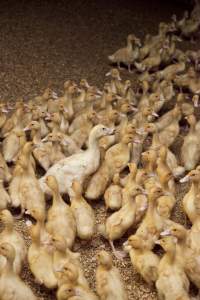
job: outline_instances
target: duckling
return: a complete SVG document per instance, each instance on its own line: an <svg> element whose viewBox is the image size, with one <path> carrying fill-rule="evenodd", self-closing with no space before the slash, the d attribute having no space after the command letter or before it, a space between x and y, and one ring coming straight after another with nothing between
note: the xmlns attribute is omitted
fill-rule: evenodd
<svg viewBox="0 0 200 300"><path fill-rule="evenodd" d="M47 141L51 143L51 147L49 150L49 152L48 157L50 162L50 166L59 161L65 158L65 156L62 150L62 146L61 143L63 143L63 136L61 133L57 132L53 132L49 134L43 139L43 143L45 140L45 142Z"/></svg>
<svg viewBox="0 0 200 300"><path fill-rule="evenodd" d="M67 248L71 248L74 242L76 234L76 222L73 215L72 211L68 205L64 202L59 193L59 189L57 179L53 176L50 175L46 177L46 183L50 189L52 193L53 197L53 204L48 211L47 216L46 230L53 236L59 231L59 234L65 238L67 243Z"/></svg>
<svg viewBox="0 0 200 300"><path fill-rule="evenodd" d="M183 204L183 209L186 214L191 222L192 223L194 223L198 217L199 216L197 208L198 208L198 200L197 196L199 192L199 184L200 174L200 170L191 170L186 176L181 179L180 180L181 183L185 183L186 182L191 181L191 186L189 190L185 195L182 202Z"/></svg>
<svg viewBox="0 0 200 300"><path fill-rule="evenodd" d="M16 110L6 121L1 129L1 136L3 137L13 129L15 128L18 129L23 129L23 122L22 124L23 118L24 110L21 104Z"/></svg>
<svg viewBox="0 0 200 300"><path fill-rule="evenodd" d="M149 286L151 286L155 283L158 278L158 268L160 260L158 255L157 255L150 250L145 248L145 244L142 238L136 235L134 236L129 237L128 241L123 244L125 251L129 252L132 264L137 271L142 277Z"/></svg>
<svg viewBox="0 0 200 300"><path fill-rule="evenodd" d="M180 119L181 111L180 107L178 105L174 105L176 106L171 110L170 110L159 118L155 123L154 123L158 131L162 130L166 127L170 125L174 120L178 118L179 119Z"/></svg>
<svg viewBox="0 0 200 300"><path fill-rule="evenodd" d="M31 134L34 146L35 146L33 150L33 155L36 160L41 166L44 170L48 170L50 166L51 163L49 155L50 153L51 144L50 143L46 144L42 143L41 136L41 129L40 125L37 121L33 121L25 128L23 129L26 131L31 131Z"/></svg>
<svg viewBox="0 0 200 300"><path fill-rule="evenodd" d="M112 182L106 190L104 194L104 199L106 207L106 209L117 210L118 210L121 208L122 202L122 188L120 185L120 181L119 172L116 172L113 177Z"/></svg>
<svg viewBox="0 0 200 300"><path fill-rule="evenodd" d="M181 148L181 159L184 166L187 171L189 171L195 168L198 163L200 159L200 150L199 152L200 147L198 131L196 129L195 131L196 119L194 115L190 115L186 117L186 119L190 126L190 129L188 133L184 138L184 140L183 144Z"/></svg>
<svg viewBox="0 0 200 300"><path fill-rule="evenodd" d="M52 250L48 249L48 244L44 245L41 240L41 230L40 226L36 225L32 225L30 229L29 230L32 241L32 242L28 250L28 261L30 269L35 278L36 282L50 289L56 288L57 286L57 280L54 274L53 267L53 255Z"/></svg>
<svg viewBox="0 0 200 300"><path fill-rule="evenodd" d="M182 266L178 262L176 258L176 246L177 240L173 237L169 236L163 238L155 243L159 244L164 249L166 253L162 258L159 265L158 270L158 279L156 282L156 286L158 293L159 299L163 299L170 300L180 299L189 300L190 298L188 293L189 291L189 282Z"/></svg>
<svg viewBox="0 0 200 300"><path fill-rule="evenodd" d="M23 264L26 259L27 253L26 245L24 240L21 234L14 229L14 221L13 217L9 211L5 209L0 212L0 219L3 224L4 228L2 232L0 234L0 244L5 243L9 243L14 247L15 251L15 258L13 263L13 267L16 274L17 274L21 273L22 267ZM6 261L5 259L2 266L1 264L1 272L5 265Z"/></svg>
<svg viewBox="0 0 200 300"><path fill-rule="evenodd" d="M87 185L85 193L85 197L88 199L93 200L99 199L104 193L107 187L111 181L112 179L112 173L109 167L104 160L101 165L97 171L93 174Z"/></svg>
<svg viewBox="0 0 200 300"><path fill-rule="evenodd" d="M26 300L27 298L31 300L36 300L38 299L33 293L31 290L22 280L15 272L13 269L13 265L15 258L15 250L13 246L11 244L7 243L2 243L0 246L0 254L4 256L6 259L6 264L3 270L2 271L0 279L0 292L1 298L2 300L15 299Z"/></svg>
<svg viewBox="0 0 200 300"><path fill-rule="evenodd" d="M77 181L73 181L72 185L72 189L74 193L75 196L70 198L71 203L70 207L72 211L75 218L77 230L77 236L82 239L86 240L91 239L95 232L95 217L94 212L92 208L85 200L82 196L82 188L79 182Z"/></svg>
<svg viewBox="0 0 200 300"><path fill-rule="evenodd" d="M149 190L148 195L148 206L147 211L141 223L136 232L136 236L138 236L142 238L145 244L146 249L151 250L153 249L155 242L159 237L160 232L163 230L165 219L159 215L157 211L156 212L157 206L157 201L159 197L163 195L163 190L158 186L155 185Z"/></svg>
<svg viewBox="0 0 200 300"><path fill-rule="evenodd" d="M161 233L161 236L171 235L177 238L176 255L176 259L179 260L180 265L182 265L187 275L192 282L199 288L200 286L199 265L198 263L199 251L199 244L197 248L192 244L193 240L197 240L197 236L198 232L193 233L193 230L187 230L183 225L173 222L169 222L171 223L167 224L166 230Z"/></svg>
<svg viewBox="0 0 200 300"><path fill-rule="evenodd" d="M41 189L38 181L32 169L30 169L30 155L32 148L32 144L33 143L29 142L30 147L29 149L29 153L27 153L27 155L22 157L19 162L21 169L21 173L18 189L18 194L20 201L22 214L26 209L26 213L32 214L32 210L35 208L40 211L41 211L41 213L45 214L45 202L44 195Z"/></svg>
<svg viewBox="0 0 200 300"><path fill-rule="evenodd" d="M87 150L81 153L77 153L60 161L52 166L47 172L39 181L41 187L44 192L49 194L50 192L47 186L45 181L47 176L51 175L55 176L58 182L59 188L59 192L62 193L68 192L69 196L73 195L71 188L72 181L75 179L79 181L81 185L85 178L94 173L98 169L100 162L100 150L98 145L98 141L101 137L105 135L109 135L113 134L113 129L108 128L102 125L96 125L91 131L89 137L89 146Z"/></svg>
<svg viewBox="0 0 200 300"><path fill-rule="evenodd" d="M98 300L98 299L94 293L80 285L76 284L68 283L69 284L65 283L66 284L61 285L58 290L56 295L58 300L94 300Z"/></svg>
<svg viewBox="0 0 200 300"><path fill-rule="evenodd" d="M176 75L184 72L186 67L185 58L185 56L181 56L183 57L180 57L178 62L174 64L172 64L166 67L162 70L156 73L157 77L157 78L161 79L172 80Z"/></svg>
<svg viewBox="0 0 200 300"><path fill-rule="evenodd" d="M18 130L14 128L12 131L5 135L4 134L5 139L3 140L2 147L2 151L5 161L9 163L14 161L16 160L21 149L24 144L25 144L26 140L25 134L22 130Z"/></svg>
<svg viewBox="0 0 200 300"><path fill-rule="evenodd" d="M117 268L113 265L113 263L111 255L107 252L103 250L97 254L97 256L98 266L96 272L96 284L97 292L100 298L100 299L111 300L127 300L128 298L126 291L119 272Z"/></svg>
<svg viewBox="0 0 200 300"><path fill-rule="evenodd" d="M67 246L66 239L65 239L61 236L58 234L53 236L53 240L52 238L54 250L53 255L53 267L54 273L58 281L59 286L64 283L63 269L70 264L72 264L77 268L78 272L78 284L88 289L89 287L88 283L84 275L81 264L80 263L80 254L76 252L72 252Z"/></svg>
<svg viewBox="0 0 200 300"><path fill-rule="evenodd" d="M136 54L134 50L133 49L132 42L134 41L136 45L136 46L140 46L140 40L137 38L132 34L129 34L127 38L127 47L119 49L113 54L107 57L113 63L117 63L119 69L120 67L120 63L125 63L123 64L128 65L128 69L130 73L131 70L131 65L135 59L137 59L139 55L139 53L138 49Z"/></svg>
<svg viewBox="0 0 200 300"><path fill-rule="evenodd" d="M135 216L136 208L135 197L140 194L144 193L143 189L138 185L133 185L132 190L129 191L129 198L119 211L118 211L114 213L110 216L107 219L105 224L100 224L98 227L99 231L104 237L108 239L113 251L114 255L118 258L122 258L122 255L115 250L113 243L113 241L122 237L129 228L135 224Z"/></svg>
<svg viewBox="0 0 200 300"><path fill-rule="evenodd" d="M105 157L105 162L109 167L111 171L112 169L114 174L116 167L117 164L117 169L121 171L121 170L125 169L124 168L130 160L130 159L132 144L134 141L133 135L129 134L127 134L121 138L123 139L118 143L109 148L106 152Z"/></svg>
<svg viewBox="0 0 200 300"><path fill-rule="evenodd" d="M11 206L16 208L20 206L21 205L20 188L21 179L23 174L23 168L18 164L17 164L14 169L13 172L13 176L8 188L9 193L11 202Z"/></svg>
<svg viewBox="0 0 200 300"><path fill-rule="evenodd" d="M175 185L172 172L168 166L167 163L167 149L165 146L161 146L159 150L159 156L157 160L157 165L156 172L158 176L160 182L162 186L163 190L167 191L171 191L173 194L175 191Z"/></svg>

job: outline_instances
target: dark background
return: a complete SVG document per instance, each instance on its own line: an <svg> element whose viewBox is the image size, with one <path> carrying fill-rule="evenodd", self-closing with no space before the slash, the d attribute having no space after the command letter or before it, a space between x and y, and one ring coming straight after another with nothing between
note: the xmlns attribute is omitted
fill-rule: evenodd
<svg viewBox="0 0 200 300"><path fill-rule="evenodd" d="M169 21L172 14L175 13L180 17L190 1L170 1L156 0L146 1L142 0L122 1L111 1L107 0L93 1L82 0L66 1L39 1L0 1L0 97L6 100L11 98L32 96L43 90L46 86L50 86L56 89L60 89L64 81L70 78L78 81L81 78L86 78L92 83L101 86L104 80L104 75L109 69L107 56L126 43L126 36L132 32L142 38L147 32L156 33L159 21Z"/></svg>

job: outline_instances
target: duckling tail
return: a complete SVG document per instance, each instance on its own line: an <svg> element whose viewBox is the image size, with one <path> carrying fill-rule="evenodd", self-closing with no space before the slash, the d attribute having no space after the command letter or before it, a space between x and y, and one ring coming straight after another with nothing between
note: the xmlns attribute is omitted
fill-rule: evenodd
<svg viewBox="0 0 200 300"><path fill-rule="evenodd" d="M108 59L112 62L116 61L115 60L115 56L114 55L110 55L109 57L108 55Z"/></svg>

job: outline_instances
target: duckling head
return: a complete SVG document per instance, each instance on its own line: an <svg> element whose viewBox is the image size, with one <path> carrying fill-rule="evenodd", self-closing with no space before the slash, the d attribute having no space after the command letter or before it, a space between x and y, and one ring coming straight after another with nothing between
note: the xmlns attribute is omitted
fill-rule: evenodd
<svg viewBox="0 0 200 300"><path fill-rule="evenodd" d="M97 123L98 119L97 113L93 110L91 110L87 115L87 119L93 122L94 124Z"/></svg>
<svg viewBox="0 0 200 300"><path fill-rule="evenodd" d="M135 234L136 235L131 235L128 239L128 241L123 244L125 248L126 246L127 250L133 248L137 249L141 249L142 247L143 241L141 237Z"/></svg>
<svg viewBox="0 0 200 300"><path fill-rule="evenodd" d="M171 235L175 237L179 240L181 240L185 239L187 231L187 230L183 225L176 223L172 223L174 224L168 224L170 225L166 227L168 228L162 232L161 231L161 236L166 236Z"/></svg>
<svg viewBox="0 0 200 300"><path fill-rule="evenodd" d="M138 184L135 184L131 185L131 186L128 191L130 196L133 197L134 197L140 194L144 194L146 193L144 189Z"/></svg>
<svg viewBox="0 0 200 300"><path fill-rule="evenodd" d="M80 83L80 87L83 88L84 88L88 89L90 86L87 80L85 79L81 79Z"/></svg>
<svg viewBox="0 0 200 300"><path fill-rule="evenodd" d="M152 162L156 163L157 157L157 151L153 149L149 150L148 150L142 153L142 161L143 163Z"/></svg>
<svg viewBox="0 0 200 300"><path fill-rule="evenodd" d="M56 271L61 273L62 280L63 278L65 282L75 283L74 284L77 282L79 275L79 271L77 265L73 264L75 263L70 263L69 261L63 265L61 269L62 270L56 270Z"/></svg>
<svg viewBox="0 0 200 300"><path fill-rule="evenodd" d="M185 177L181 178L179 182L182 183L188 182L189 181L198 182L200 179L200 169L195 169L197 170L193 170L188 173Z"/></svg>
<svg viewBox="0 0 200 300"><path fill-rule="evenodd" d="M69 283L68 283L61 285L58 290L57 293L57 299L60 300L67 300L74 296L75 296L75 292L74 285Z"/></svg>
<svg viewBox="0 0 200 300"><path fill-rule="evenodd" d="M36 121L31 121L28 125L28 126L24 128L24 131L37 130L41 129L40 128L40 123Z"/></svg>
<svg viewBox="0 0 200 300"><path fill-rule="evenodd" d="M156 132L156 125L153 123L147 123L144 128L144 130L148 133L152 133Z"/></svg>
<svg viewBox="0 0 200 300"><path fill-rule="evenodd" d="M112 263L112 258L110 254L104 250L100 251L97 255L97 260L98 264L103 266L107 269L111 269L112 267L113 261Z"/></svg>
<svg viewBox="0 0 200 300"><path fill-rule="evenodd" d="M114 133L114 128L109 128L101 124L94 126L90 133L90 138L95 139L99 139L104 136L109 135L115 134Z"/></svg>
<svg viewBox="0 0 200 300"><path fill-rule="evenodd" d="M156 185L155 186L151 188L148 195L150 201L151 200L155 200L157 199L164 194L164 193L161 187Z"/></svg>
<svg viewBox="0 0 200 300"><path fill-rule="evenodd" d="M0 254L4 256L5 258L6 256L6 259L12 263L14 262L15 256L16 255L15 248L9 243L3 243L1 244L0 245Z"/></svg>
<svg viewBox="0 0 200 300"><path fill-rule="evenodd" d="M158 244L162 247L165 252L171 252L175 250L176 242L177 244L177 239L175 237L171 236L166 236L161 239L157 241L156 240L156 244Z"/></svg>
<svg viewBox="0 0 200 300"><path fill-rule="evenodd" d="M66 80L68 81L65 81L63 86L64 88L64 90L68 90L68 89L72 84L73 86L73 82L70 80Z"/></svg>

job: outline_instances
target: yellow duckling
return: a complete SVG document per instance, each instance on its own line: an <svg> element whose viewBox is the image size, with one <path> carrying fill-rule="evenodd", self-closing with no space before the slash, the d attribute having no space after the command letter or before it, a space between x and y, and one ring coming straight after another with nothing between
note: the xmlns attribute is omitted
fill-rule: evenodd
<svg viewBox="0 0 200 300"><path fill-rule="evenodd" d="M9 185L8 189L10 197L11 202L11 206L16 208L20 206L21 204L20 186L21 181L23 173L23 168L18 164L17 164L14 169L13 172L13 177Z"/></svg>
<svg viewBox="0 0 200 300"><path fill-rule="evenodd" d="M47 218L46 228L49 233L54 237L57 233L58 232L65 239L67 243L67 247L71 248L73 245L76 235L76 222L71 209L63 200L59 193L59 189L57 181L55 177L50 175L46 177L46 183L50 189L52 193L53 197L53 204L48 211Z"/></svg>
<svg viewBox="0 0 200 300"><path fill-rule="evenodd" d="M58 282L59 287L63 282L63 271L62 273L63 268L64 268L70 264L72 264L77 268L78 272L78 284L86 288L90 288L89 287L88 283L84 275L80 261L80 254L75 252L72 252L67 246L66 240L61 236L58 234L52 238L54 248L53 257L53 269Z"/></svg>
<svg viewBox="0 0 200 300"><path fill-rule="evenodd" d="M194 115L190 115L186 117L186 119L190 126L190 129L188 133L184 138L184 140L183 144L181 148L181 159L186 171L189 171L195 168L198 163L200 159L200 150L199 133L196 129L195 127L196 123L196 119Z"/></svg>
<svg viewBox="0 0 200 300"><path fill-rule="evenodd" d="M33 121L25 128L23 129L26 131L31 131L31 134L34 146L33 153L33 155L36 160L41 166L44 170L48 170L48 167L49 169L51 163L50 160L49 155L51 147L51 143L45 144L42 143L41 136L41 127L38 121Z"/></svg>
<svg viewBox="0 0 200 300"><path fill-rule="evenodd" d="M81 239L82 239L86 240L91 239L95 232L95 217L94 212L92 208L83 197L82 194L82 187L78 181L74 181L72 184L72 189L74 193L74 196L70 198L71 203L70 207L73 213L76 222L77 232L77 236Z"/></svg>
<svg viewBox="0 0 200 300"><path fill-rule="evenodd" d="M19 161L19 164L22 169L21 168L22 173L20 177L18 189L18 194L20 201L22 214L26 209L26 213L32 215L32 210L35 209L41 212L41 214L45 214L45 201L44 194L41 189L38 181L35 174L32 169L32 167L30 170L30 157L32 148L32 144L33 143L29 142L30 148L29 146L29 151L26 156L21 157Z"/></svg>
<svg viewBox="0 0 200 300"><path fill-rule="evenodd" d="M112 182L108 188L106 190L104 194L104 199L106 207L106 209L117 210L121 208L122 202L122 188L120 185L120 179L119 174L118 172L114 174Z"/></svg>
<svg viewBox="0 0 200 300"><path fill-rule="evenodd" d="M145 244L142 238L136 235L134 236L129 237L128 241L123 244L125 251L129 252L132 264L137 271L142 277L150 286L154 284L158 278L158 268L160 260L158 256L150 250L145 248Z"/></svg>
<svg viewBox="0 0 200 300"><path fill-rule="evenodd" d="M38 298L34 295L29 286L26 285L22 280L15 272L13 268L13 264L15 259L15 250L13 246L11 244L7 243L2 243L0 246L0 254L4 256L6 259L6 264L3 270L2 271L0 279L0 296L2 300L6 300L10 299L12 300L16 299L25 300L29 299L32 300L37 300Z"/></svg>
<svg viewBox="0 0 200 300"><path fill-rule="evenodd" d="M88 289L87 289L80 285L72 283L65 284L61 285L58 290L56 295L58 300L98 300L97 296L92 292Z"/></svg>
<svg viewBox="0 0 200 300"><path fill-rule="evenodd" d="M29 230L32 241L32 242L28 250L28 261L30 269L36 280L36 282L50 289L56 288L57 286L57 280L53 270L53 254L51 248L50 250L50 245L42 243L41 238L41 228L40 228L37 223L36 225L32 225L30 229Z"/></svg>
<svg viewBox="0 0 200 300"><path fill-rule="evenodd" d="M177 240L176 253L177 258L179 261L180 265L182 265L187 275L192 282L199 288L200 286L200 268L198 263L199 253L199 242L197 248L196 246L198 238L197 237L199 233L199 231L188 230L183 226L180 224L173 222L169 222L171 223L167 224L167 229L161 233L161 236L165 236L169 235L173 236L178 239ZM193 241L195 241L195 248L193 242Z"/></svg>
<svg viewBox="0 0 200 300"><path fill-rule="evenodd" d="M97 292L101 300L127 300L128 298L124 285L122 281L121 276L118 270L113 264L112 258L110 254L107 252L103 250L104 251L100 251L97 255L98 266L96 272L96 284Z"/></svg>
<svg viewBox="0 0 200 300"><path fill-rule="evenodd" d="M158 154L159 156L157 160L157 165L156 172L158 176L160 182L164 191L171 191L173 194L175 191L175 184L173 179L173 175L170 169L167 164L167 147L163 146L161 146Z"/></svg>
<svg viewBox="0 0 200 300"><path fill-rule="evenodd" d="M189 281L182 267L176 257L176 249L177 239L171 236L163 238L155 243L159 244L164 249L165 253L160 262L158 269L158 279L156 282L156 286L158 293L158 299L174 300L181 299L185 300L189 300L190 298L188 294L189 290Z"/></svg>
<svg viewBox="0 0 200 300"><path fill-rule="evenodd" d="M21 234L14 229L14 221L13 217L9 211L7 210L2 210L0 213L0 219L3 224L4 228L2 232L0 234L0 244L3 243L9 243L14 247L15 251L15 258L13 264L14 271L18 274L20 273L25 260L26 260L27 251L26 247L25 242ZM6 261L4 260L2 261L1 270L1 272L3 267L4 268Z"/></svg>
<svg viewBox="0 0 200 300"><path fill-rule="evenodd" d="M9 163L10 162L12 162L16 160L21 149L26 142L26 139L25 134L22 130L18 130L14 128L11 132L8 133L3 141L2 146L2 151L5 161Z"/></svg>
<svg viewBox="0 0 200 300"><path fill-rule="evenodd" d="M158 214L157 209L157 201L159 197L163 195L163 190L158 186L155 185L149 190L148 195L148 206L146 214L136 232L136 235L142 238L144 242L146 249L152 250L154 246L155 242L159 237L160 233L163 229L164 224L165 220L163 217Z"/></svg>
<svg viewBox="0 0 200 300"><path fill-rule="evenodd" d="M132 190L129 190L129 198L119 211L118 211L114 213L110 216L107 219L105 224L100 224L98 227L99 231L104 237L108 239L113 251L113 252L117 258L122 258L122 254L117 252L114 247L113 241L118 239L122 237L128 229L134 225L135 224L136 212L136 208L135 197L140 194L144 193L143 189L138 185L133 185Z"/></svg>
<svg viewBox="0 0 200 300"><path fill-rule="evenodd" d="M188 217L191 222L194 223L199 216L198 210L199 206L197 195L199 194L199 186L200 174L200 170L191 170L186 176L179 181L182 183L184 183L189 181L192 183L191 186L189 190L185 195L182 202L184 211Z"/></svg>

